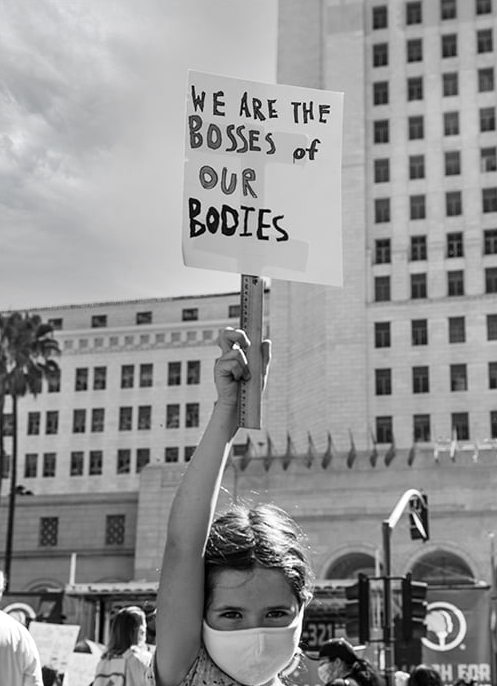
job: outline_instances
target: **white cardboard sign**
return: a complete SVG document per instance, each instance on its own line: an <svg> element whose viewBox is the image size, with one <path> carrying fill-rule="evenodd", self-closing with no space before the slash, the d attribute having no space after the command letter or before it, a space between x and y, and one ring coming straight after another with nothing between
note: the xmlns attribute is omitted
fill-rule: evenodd
<svg viewBox="0 0 497 686"><path fill-rule="evenodd" d="M183 229L183 262L189 266L289 280L342 286L341 188L341 169L343 93L248 81L194 71L189 71L186 112Z"/></svg>

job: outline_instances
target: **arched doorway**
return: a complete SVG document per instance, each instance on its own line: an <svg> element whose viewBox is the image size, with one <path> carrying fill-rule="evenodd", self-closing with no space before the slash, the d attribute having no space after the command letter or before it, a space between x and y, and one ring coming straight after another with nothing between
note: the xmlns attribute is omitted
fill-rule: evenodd
<svg viewBox="0 0 497 686"><path fill-rule="evenodd" d="M356 579L359 573L362 573L371 576L375 576L375 560L373 556L369 554L360 552L352 552L344 555L332 563L325 574L325 579Z"/></svg>
<svg viewBox="0 0 497 686"><path fill-rule="evenodd" d="M468 565L461 557L454 553L444 550L436 550L425 555L416 561L412 568L412 575L414 580L422 581L431 585L443 585L447 586L458 585L475 585L477 582L472 571Z"/></svg>

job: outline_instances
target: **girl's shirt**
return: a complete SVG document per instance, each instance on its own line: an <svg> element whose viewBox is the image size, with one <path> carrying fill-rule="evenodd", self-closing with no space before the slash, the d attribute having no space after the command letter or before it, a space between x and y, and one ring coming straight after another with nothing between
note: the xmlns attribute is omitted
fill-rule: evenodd
<svg viewBox="0 0 497 686"><path fill-rule="evenodd" d="M196 659L180 686L241 686L238 682L234 680L219 669L211 659L203 646L202 646ZM155 666L153 661L146 674L146 686L163 686L155 676Z"/></svg>

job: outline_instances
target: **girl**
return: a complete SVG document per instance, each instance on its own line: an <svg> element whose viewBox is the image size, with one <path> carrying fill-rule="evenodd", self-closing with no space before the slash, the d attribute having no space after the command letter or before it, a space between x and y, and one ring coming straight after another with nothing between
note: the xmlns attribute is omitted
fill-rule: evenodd
<svg viewBox="0 0 497 686"><path fill-rule="evenodd" d="M157 600L155 679L157 686L205 686L210 684L256 686L278 684L278 674L288 666L298 649L304 607L311 597L311 572L303 542L303 535L289 516L277 507L266 505L251 509L236 506L213 521L218 494L232 439L237 429L237 408L238 382L250 377L245 351L250 344L242 330L225 329L220 336L221 357L215 363L214 376L218 396L210 420L174 498L169 518L166 543ZM264 341L261 349L263 376L265 377L270 359L270 342ZM149 683L154 683L154 674L149 674Z"/></svg>

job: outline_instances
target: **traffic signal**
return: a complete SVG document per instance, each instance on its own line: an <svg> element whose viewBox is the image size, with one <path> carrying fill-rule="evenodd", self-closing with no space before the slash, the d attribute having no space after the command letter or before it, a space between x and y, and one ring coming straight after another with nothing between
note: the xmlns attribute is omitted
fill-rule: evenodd
<svg viewBox="0 0 497 686"><path fill-rule="evenodd" d="M410 512L409 516L410 522L410 534L412 540L422 539L424 541L429 539L428 501L426 494L421 494L421 497L415 496L411 499L409 504L410 508Z"/></svg>
<svg viewBox="0 0 497 686"><path fill-rule="evenodd" d="M402 630L404 640L419 639L426 635L426 628L425 619L427 611L427 605L426 598L428 586L425 582L412 581L412 576L409 572L402 580Z"/></svg>
<svg viewBox="0 0 497 686"><path fill-rule="evenodd" d="M358 574L358 582L345 588L346 601L345 616L346 632L348 637L358 637L361 644L369 641L370 635L369 619L370 613L369 579L365 574Z"/></svg>

